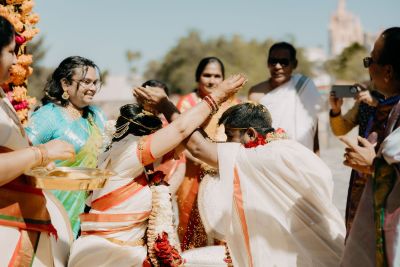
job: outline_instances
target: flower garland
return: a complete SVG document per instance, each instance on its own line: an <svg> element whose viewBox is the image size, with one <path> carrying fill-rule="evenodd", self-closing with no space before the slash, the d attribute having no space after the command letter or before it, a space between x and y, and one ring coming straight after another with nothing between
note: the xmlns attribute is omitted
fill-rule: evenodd
<svg viewBox="0 0 400 267"><path fill-rule="evenodd" d="M6 18L14 26L16 33L15 42L16 40L17 54L17 63L12 66L10 78L2 87L7 93L8 98L14 107L20 120L23 125L27 123L29 109L36 104L36 99L28 96L27 93L27 80L34 70L30 66L32 63L32 55L27 54L26 49L26 44L40 31L34 25L38 23L40 17L35 13L31 13L35 2L32 0L0 0L0 15Z"/></svg>
<svg viewBox="0 0 400 267"><path fill-rule="evenodd" d="M173 225L173 216L170 192L169 191L168 184L163 180L165 175L162 171L157 171L149 175L150 187L152 194L152 210L149 219L149 223L147 233L147 238L148 254L152 264L156 267L160 266L165 267L174 267L183 266L184 262L180 254L179 247L179 243L176 238Z"/></svg>
<svg viewBox="0 0 400 267"><path fill-rule="evenodd" d="M267 134L265 137L263 136L259 133L257 133L257 137L255 140L247 142L248 143L244 144L245 148L251 148L256 147L260 145L264 145L271 142L275 140L283 139L287 139L288 138L286 133L282 128L278 128L278 129L268 133Z"/></svg>

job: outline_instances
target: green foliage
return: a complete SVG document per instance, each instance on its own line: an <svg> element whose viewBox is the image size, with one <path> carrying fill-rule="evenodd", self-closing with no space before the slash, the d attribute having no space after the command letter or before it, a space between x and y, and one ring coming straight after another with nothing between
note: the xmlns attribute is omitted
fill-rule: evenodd
<svg viewBox="0 0 400 267"><path fill-rule="evenodd" d="M37 39L36 38L32 41L27 43L27 50L28 54L32 54L33 58L33 62L31 66L33 69L33 73L28 79L28 94L33 97L35 97L39 102L44 95L44 87L50 74L52 73L52 69L41 66L41 62L45 56L48 48L44 46L44 37L42 36Z"/></svg>
<svg viewBox="0 0 400 267"><path fill-rule="evenodd" d="M249 81L245 89L240 93L246 95L249 87L262 81L268 78L269 74L266 64L267 54L270 47L274 42L271 38L264 41L251 40L246 42L241 36L235 35L229 39L223 36L207 40L203 40L197 31L190 31L187 36L180 39L176 45L164 57L160 62L156 61L152 61L147 65L147 69L144 74L144 79L157 79L166 82L173 93L185 94L190 92L196 87L195 76L195 70L200 60L205 57L211 56L215 56L221 59L225 66L226 76L235 73L245 73L248 77ZM299 65L298 70L305 74L311 74L311 64L306 60L302 49L298 49L298 53Z"/></svg>
<svg viewBox="0 0 400 267"><path fill-rule="evenodd" d="M367 52L365 47L357 43L353 43L342 51L337 57L327 61L325 64L325 67L328 73L337 80L344 80L352 82L357 82L369 79L368 78L368 71L363 67L362 60L365 56Z"/></svg>

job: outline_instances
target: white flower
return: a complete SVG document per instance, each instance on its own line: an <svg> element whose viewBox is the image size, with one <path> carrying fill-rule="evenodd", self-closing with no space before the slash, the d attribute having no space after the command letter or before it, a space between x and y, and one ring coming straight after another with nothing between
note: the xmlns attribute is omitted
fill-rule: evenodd
<svg viewBox="0 0 400 267"><path fill-rule="evenodd" d="M107 120L104 127L104 133L103 131L102 137L103 141L102 142L102 151L106 151L104 150L110 145L113 138L113 134L115 133L116 129L115 124L116 126L116 121L114 120Z"/></svg>

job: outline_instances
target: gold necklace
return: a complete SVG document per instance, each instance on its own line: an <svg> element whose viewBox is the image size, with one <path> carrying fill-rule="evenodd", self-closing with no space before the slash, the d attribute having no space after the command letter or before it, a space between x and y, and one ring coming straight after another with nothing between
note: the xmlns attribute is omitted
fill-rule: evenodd
<svg viewBox="0 0 400 267"><path fill-rule="evenodd" d="M71 105L70 103L69 105L65 107L66 112L67 112L71 119L76 120L82 117L82 111L77 109L78 108L73 107L72 103Z"/></svg>

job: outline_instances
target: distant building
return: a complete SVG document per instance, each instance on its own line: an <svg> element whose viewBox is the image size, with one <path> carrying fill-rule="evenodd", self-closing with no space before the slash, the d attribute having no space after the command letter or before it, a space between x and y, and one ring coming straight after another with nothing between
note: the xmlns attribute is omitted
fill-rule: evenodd
<svg viewBox="0 0 400 267"><path fill-rule="evenodd" d="M338 0L338 8L331 17L329 27L329 47L331 56L335 56L341 53L343 49L355 42L364 45L365 41L364 35L360 20L357 16L346 10L346 4L345 0Z"/></svg>

